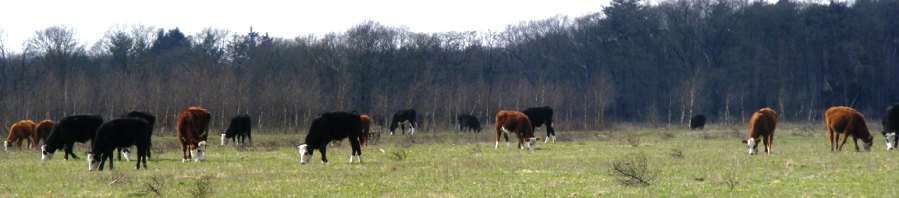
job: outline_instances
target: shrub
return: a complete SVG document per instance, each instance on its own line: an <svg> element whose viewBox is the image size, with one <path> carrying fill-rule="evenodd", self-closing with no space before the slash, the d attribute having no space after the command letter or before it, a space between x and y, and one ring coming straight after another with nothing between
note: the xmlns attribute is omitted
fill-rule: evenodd
<svg viewBox="0 0 899 198"><path fill-rule="evenodd" d="M645 154L640 153L626 156L612 160L612 166L610 171L613 177L615 177L622 185L629 186L645 186L650 185L650 182L655 179L656 173L651 169L648 158Z"/></svg>

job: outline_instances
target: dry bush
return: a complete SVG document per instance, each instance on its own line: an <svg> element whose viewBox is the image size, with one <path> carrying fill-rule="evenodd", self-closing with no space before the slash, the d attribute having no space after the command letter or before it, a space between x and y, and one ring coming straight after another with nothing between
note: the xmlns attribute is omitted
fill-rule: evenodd
<svg viewBox="0 0 899 198"><path fill-rule="evenodd" d="M209 175L205 174L201 176L197 178L196 178L194 182L195 186L194 188L189 189L189 194L190 192L193 197L209 197L213 192L213 188L212 181L213 177Z"/></svg>
<svg viewBox="0 0 899 198"><path fill-rule="evenodd" d="M162 196L162 190L165 184L162 179L159 178L155 176L149 179L149 181L145 182L142 186L145 188L137 192L133 193L132 192L132 196L144 196L150 194L148 193L152 193L158 196Z"/></svg>
<svg viewBox="0 0 899 198"><path fill-rule="evenodd" d="M618 180L622 185L629 186L648 186L656 177L656 172L651 169L649 159L645 154L639 153L641 154L634 154L614 159L609 173Z"/></svg>
<svg viewBox="0 0 899 198"><path fill-rule="evenodd" d="M627 134L622 137L622 140L625 144L630 145L633 147L637 147L640 145L641 137L635 134Z"/></svg>
<svg viewBox="0 0 899 198"><path fill-rule="evenodd" d="M398 150L391 151L387 158L389 158L395 161L403 161L407 159L407 154L404 150L400 149L396 149Z"/></svg>
<svg viewBox="0 0 899 198"><path fill-rule="evenodd" d="M673 133L666 131L660 134L661 139L664 140L669 140L674 138L676 136Z"/></svg>
<svg viewBox="0 0 899 198"><path fill-rule="evenodd" d="M684 159L685 157L683 153L680 149L671 149L669 153L670 156L674 159Z"/></svg>

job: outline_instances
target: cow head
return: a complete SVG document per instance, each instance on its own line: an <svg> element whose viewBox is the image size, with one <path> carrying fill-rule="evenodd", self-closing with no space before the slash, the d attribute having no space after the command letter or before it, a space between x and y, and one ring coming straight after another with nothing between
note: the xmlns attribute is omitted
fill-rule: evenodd
<svg viewBox="0 0 899 198"><path fill-rule="evenodd" d="M896 132L892 132L882 131L882 135L884 136L887 150L892 150L896 149L897 143L896 134L897 136Z"/></svg>
<svg viewBox="0 0 899 198"><path fill-rule="evenodd" d="M871 151L871 150L873 143L873 136L869 136L868 138L863 139L864 145L864 150L867 151Z"/></svg>
<svg viewBox="0 0 899 198"><path fill-rule="evenodd" d="M99 159L97 159L93 153L88 153L87 156L87 160L89 164L89 171L93 171L93 170L97 169L97 168L99 164Z"/></svg>
<svg viewBox="0 0 899 198"><path fill-rule="evenodd" d="M751 155L755 155L757 152L757 150L758 142L761 140L750 137L749 139L745 139L741 142L747 145L748 145L749 154Z"/></svg>
<svg viewBox="0 0 899 198"><path fill-rule="evenodd" d="M221 134L221 144L219 145L223 146L227 145L226 136L226 134Z"/></svg>
<svg viewBox="0 0 899 198"><path fill-rule="evenodd" d="M205 161L206 157L205 156L206 150L208 145L206 141L202 141L198 143L195 149L190 150L191 155L194 159L195 162L198 162Z"/></svg>
<svg viewBox="0 0 899 198"><path fill-rule="evenodd" d="M538 140L538 138L536 137L532 137L527 139L527 146L529 150L533 150L535 145Z"/></svg>
<svg viewBox="0 0 899 198"><path fill-rule="evenodd" d="M41 154L42 152L41 160L43 161L47 161L51 159L54 153L53 151L48 151L47 146L48 145L42 145L41 148Z"/></svg>
<svg viewBox="0 0 899 198"><path fill-rule="evenodd" d="M307 144L303 144L299 146L298 147L300 158L300 164L304 164L308 163L312 156L312 150L309 150Z"/></svg>
<svg viewBox="0 0 899 198"><path fill-rule="evenodd" d="M4 141L4 150L7 151L11 146L9 141Z"/></svg>

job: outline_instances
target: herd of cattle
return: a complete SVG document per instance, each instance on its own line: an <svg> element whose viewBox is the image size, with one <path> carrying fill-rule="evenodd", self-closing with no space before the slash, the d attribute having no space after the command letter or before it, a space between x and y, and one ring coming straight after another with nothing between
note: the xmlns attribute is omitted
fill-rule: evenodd
<svg viewBox="0 0 899 198"><path fill-rule="evenodd" d="M73 150L74 143L92 142L87 156L90 170L103 170L106 161L113 168L113 155L119 152L119 161L123 156L130 161L130 148L135 146L137 154L135 169L147 168L146 160L151 157L152 135L156 117L147 112L134 111L106 122L100 115L75 115L66 117L55 123L50 120L44 120L37 124L30 120L18 121L11 126L4 147L6 151L14 145L21 148L24 141L29 149L41 145L41 161L49 161L57 150L64 150L64 159L78 159ZM316 149L320 151L322 163L327 163L326 150L330 142L348 139L352 149L350 163L355 161L362 162L362 146L379 135L370 131L372 119L368 115L345 112L330 112L321 114L311 122L304 144L298 146L301 164L308 163ZM546 125L545 142L555 142L555 131L552 125L553 109L549 107L536 107L518 111L499 111L495 118L496 149L502 137L510 147L509 134L518 136L518 149L532 149L538 138L534 136L534 129ZM211 118L209 111L200 107L190 107L182 112L178 118L176 137L182 150L182 162L195 161L204 161ZM850 107L833 107L824 112L831 151L840 151L850 135L857 150L860 151L857 140L862 139L865 151L870 151L873 141L862 114ZM768 107L755 111L750 120L749 138L740 140L748 146L750 155L756 154L759 143L763 143L765 153L770 154L777 121L777 113ZM248 139L252 144L251 119L248 115L239 115L232 118L228 127L221 136L221 145L225 145L230 141L237 145L244 145ZM895 149L899 140L899 102L888 108L883 118L883 132L888 151ZM396 112L389 126L391 136L399 127L404 135L408 126L410 135L414 134L416 123L416 111L410 109ZM457 117L460 131L481 132L481 124L475 116L464 114ZM690 119L690 129L703 129L706 121L706 116L698 115Z"/></svg>

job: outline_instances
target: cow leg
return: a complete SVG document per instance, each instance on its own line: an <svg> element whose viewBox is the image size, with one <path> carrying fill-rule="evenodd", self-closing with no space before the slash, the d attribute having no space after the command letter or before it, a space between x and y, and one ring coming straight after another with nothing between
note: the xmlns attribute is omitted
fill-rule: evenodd
<svg viewBox="0 0 899 198"><path fill-rule="evenodd" d="M183 142L179 145L181 146L182 154L182 162L186 162L190 160L188 160L187 151L187 146Z"/></svg>
<svg viewBox="0 0 899 198"><path fill-rule="evenodd" d="M496 133L496 137L495 148L496 149L498 148L499 140L500 142L500 137L502 132L501 131L501 126L497 125L495 128Z"/></svg>
<svg viewBox="0 0 899 198"><path fill-rule="evenodd" d="M352 153L350 157L350 163L354 162L353 161L353 156L357 156L358 161L361 163L362 163L362 159L361 158L362 154L361 150L361 146L358 138L352 138L351 136L350 141L352 149Z"/></svg>
<svg viewBox="0 0 899 198"><path fill-rule="evenodd" d="M551 121L547 121L546 123L547 131L547 138L552 138L552 143L555 143L555 136L556 136L554 128L552 127L552 123Z"/></svg>
<svg viewBox="0 0 899 198"><path fill-rule="evenodd" d="M66 156L65 154L65 160L68 160L68 156L71 155L74 160L78 160L80 158L73 152L74 142L70 142L72 143L68 143L65 147Z"/></svg>
<svg viewBox="0 0 899 198"><path fill-rule="evenodd" d="M771 148L772 148L773 140L773 135L770 135L770 134L765 137L765 150L766 154L770 154Z"/></svg>
<svg viewBox="0 0 899 198"><path fill-rule="evenodd" d="M842 151L842 149L848 139L849 134L843 134L841 138L838 133L838 136L840 140L840 142L839 142L837 150L840 151Z"/></svg>
<svg viewBox="0 0 899 198"><path fill-rule="evenodd" d="M860 150L857 143L858 138L854 136L853 137L853 142L857 152L860 152Z"/></svg>
<svg viewBox="0 0 899 198"><path fill-rule="evenodd" d="M510 143L508 135L508 133L503 133L503 136L505 140L507 147L510 147Z"/></svg>
<svg viewBox="0 0 899 198"><path fill-rule="evenodd" d="M108 159L109 163L109 170L113 170L114 169L113 164L115 160L113 160L113 158L114 154L112 152L116 151L114 150L111 152L110 152L106 155Z"/></svg>
<svg viewBox="0 0 899 198"><path fill-rule="evenodd" d="M834 138L835 134L834 131L828 127L828 138L831 150L831 151L835 151L835 144L836 146L835 136Z"/></svg>
<svg viewBox="0 0 899 198"><path fill-rule="evenodd" d="M327 147L325 146L321 148L320 147L320 152L322 156L322 163L327 163L328 161L326 155L326 149Z"/></svg>

